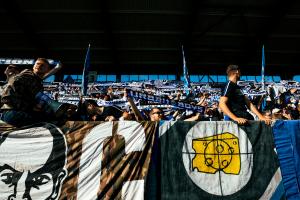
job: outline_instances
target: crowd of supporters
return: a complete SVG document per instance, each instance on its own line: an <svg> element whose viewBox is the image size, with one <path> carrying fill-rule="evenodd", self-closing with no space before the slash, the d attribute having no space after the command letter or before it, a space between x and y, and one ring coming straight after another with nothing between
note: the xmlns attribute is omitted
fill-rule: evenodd
<svg viewBox="0 0 300 200"><path fill-rule="evenodd" d="M8 66L4 72L7 78L1 89L1 120L16 126L27 125L34 122L45 121L53 121L62 122L69 120L102 121L129 120L135 120L139 121L146 120L156 121L165 120L204 121L219 121L227 119L223 112L240 124L246 123L247 119L229 112L232 107L224 107L224 98L234 102L235 96L228 96L228 85L232 85L232 91L238 91L231 94L246 96L246 105L250 104L249 108L240 107L250 119L266 121L279 119L288 120L294 120L299 119L300 107L299 101L300 91L300 84L295 81L282 81L278 83L257 83L253 81L239 81L240 72L238 66L230 64L229 68L236 67L228 73L229 81L225 90L225 84L207 83L194 83L187 85L179 81L172 81L162 80L138 82L108 83L90 83L87 88L82 88L80 84L58 82L46 83L42 81L61 68L60 62L52 69L45 58L39 58L35 63L32 70L27 70L20 71L15 65Z"/></svg>
<svg viewBox="0 0 300 200"><path fill-rule="evenodd" d="M155 81L150 82L117 83L101 84L90 84L88 90L88 95L84 97L81 93L81 87L77 84L58 83L46 84L44 87L47 94L57 101L74 105L75 110L70 111L69 120L101 120L105 121L120 120L150 120L154 121L163 120L174 120L197 121L205 120L214 121L224 120L223 114L219 107L219 99L222 95L222 88L225 85L213 84L192 84L189 90L185 90L181 83L172 81ZM264 116L270 119L279 119L290 120L299 119L300 106L299 101L300 90L298 82L292 81L283 81L280 83L268 83L265 90L261 90L261 84L250 81L241 81L238 83L242 88L244 93L260 111ZM204 110L192 109L193 105L200 106ZM159 101L152 100L151 96L160 97ZM182 102L189 106L178 106L178 102ZM137 91L141 95L129 95ZM249 111L253 116L256 121L257 117ZM168 104L161 102L171 102Z"/></svg>

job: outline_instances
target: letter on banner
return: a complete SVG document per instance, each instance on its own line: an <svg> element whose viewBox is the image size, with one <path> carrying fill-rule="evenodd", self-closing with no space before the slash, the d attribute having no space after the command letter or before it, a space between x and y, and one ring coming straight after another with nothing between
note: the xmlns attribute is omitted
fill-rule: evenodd
<svg viewBox="0 0 300 200"><path fill-rule="evenodd" d="M156 96L155 97L155 102L159 102L157 103L163 104L164 103L160 97Z"/></svg>
<svg viewBox="0 0 300 200"><path fill-rule="evenodd" d="M148 95L148 100L150 101L154 101L154 96L152 95Z"/></svg>
<svg viewBox="0 0 300 200"><path fill-rule="evenodd" d="M108 122L99 125L92 129L90 133L86 137L83 142L82 149L82 155L80 161L78 187L77 199L80 200L93 199L97 199L97 194L100 187L101 171L101 165L103 153L102 151L103 147L103 143L105 139L112 136L113 122ZM140 123L136 122L118 122L118 127L117 134L122 135L125 140L125 154L137 151L142 151L144 145L146 141L144 128ZM144 181L131 182L136 185L138 182L141 189L144 188ZM135 196L134 194L129 194L132 190L128 189L126 196L129 198ZM130 188L130 182L126 182L126 188Z"/></svg>
<svg viewBox="0 0 300 200"><path fill-rule="evenodd" d="M4 61L6 62L4 63L8 65L11 64L11 59L7 59Z"/></svg>
<svg viewBox="0 0 300 200"><path fill-rule="evenodd" d="M191 109L191 105L186 103L185 102L185 106L183 106L187 109Z"/></svg>
<svg viewBox="0 0 300 200"><path fill-rule="evenodd" d="M16 65L21 64L23 64L23 60L21 59L15 59L11 61L11 63Z"/></svg>
<svg viewBox="0 0 300 200"><path fill-rule="evenodd" d="M191 108L194 110L199 110L197 105L195 105L191 104Z"/></svg>
<svg viewBox="0 0 300 200"><path fill-rule="evenodd" d="M138 93L134 91L130 91L130 96L137 98L138 98Z"/></svg>
<svg viewBox="0 0 300 200"><path fill-rule="evenodd" d="M180 102L178 102L178 107L185 108L184 103Z"/></svg>
<svg viewBox="0 0 300 200"><path fill-rule="evenodd" d="M147 100L147 94L141 93L139 93L139 97L145 100Z"/></svg>
<svg viewBox="0 0 300 200"><path fill-rule="evenodd" d="M24 65L33 65L34 64L34 60L32 59L24 59L23 62Z"/></svg>

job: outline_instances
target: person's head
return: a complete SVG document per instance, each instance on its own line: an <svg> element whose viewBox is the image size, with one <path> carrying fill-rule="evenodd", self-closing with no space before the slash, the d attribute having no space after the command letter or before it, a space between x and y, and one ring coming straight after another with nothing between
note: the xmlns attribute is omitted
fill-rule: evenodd
<svg viewBox="0 0 300 200"><path fill-rule="evenodd" d="M278 108L274 108L272 111L272 119L283 119L282 112L282 110Z"/></svg>
<svg viewBox="0 0 300 200"><path fill-rule="evenodd" d="M113 92L113 88L110 86L109 88L108 86L107 93L110 94Z"/></svg>
<svg viewBox="0 0 300 200"><path fill-rule="evenodd" d="M202 95L207 98L210 96L210 93L206 92Z"/></svg>
<svg viewBox="0 0 300 200"><path fill-rule="evenodd" d="M4 72L5 76L6 74L7 80L11 77L19 73L20 73L21 70L15 65L8 65Z"/></svg>
<svg viewBox="0 0 300 200"><path fill-rule="evenodd" d="M219 102L218 101L214 101L211 106L213 110L214 109L218 109L219 107Z"/></svg>
<svg viewBox="0 0 300 200"><path fill-rule="evenodd" d="M86 100L84 101L84 105L86 113L86 114L91 115L89 116L96 115L98 111L97 107L98 109L98 105L96 101L94 100Z"/></svg>
<svg viewBox="0 0 300 200"><path fill-rule="evenodd" d="M110 101L111 99L109 95L105 95L103 99L105 101Z"/></svg>
<svg viewBox="0 0 300 200"><path fill-rule="evenodd" d="M35 63L33 67L33 72L37 75L42 78L42 77L50 71L50 65L47 59L43 58L38 58L35 62Z"/></svg>
<svg viewBox="0 0 300 200"><path fill-rule="evenodd" d="M134 119L134 115L133 114L128 112L129 111L125 111L122 113L122 117L120 117L124 120L133 120Z"/></svg>
<svg viewBox="0 0 300 200"><path fill-rule="evenodd" d="M44 199L51 200L58 199L63 181L67 174L67 170L65 169L66 161L66 142L64 136L58 128L50 124L39 124L42 126L18 130L7 133L3 133L0 139L0 194L1 199L11 200L20 199L32 200L37 199Z"/></svg>
<svg viewBox="0 0 300 200"><path fill-rule="evenodd" d="M262 115L266 118L271 120L272 118L272 114L271 110L267 110L263 112L262 111Z"/></svg>
<svg viewBox="0 0 300 200"><path fill-rule="evenodd" d="M240 78L241 73L238 65L229 65L226 70L227 76L230 78L235 78L237 80L241 79Z"/></svg>
<svg viewBox="0 0 300 200"><path fill-rule="evenodd" d="M289 90L291 94L292 94L296 93L298 89L296 88L292 88Z"/></svg>
<svg viewBox="0 0 300 200"><path fill-rule="evenodd" d="M55 92L53 96L54 100L58 100L59 96L59 92L56 92L56 94Z"/></svg>
<svg viewBox="0 0 300 200"><path fill-rule="evenodd" d="M164 114L162 110L157 107L155 107L151 109L149 114L150 116L150 121L158 121L163 120L164 116Z"/></svg>

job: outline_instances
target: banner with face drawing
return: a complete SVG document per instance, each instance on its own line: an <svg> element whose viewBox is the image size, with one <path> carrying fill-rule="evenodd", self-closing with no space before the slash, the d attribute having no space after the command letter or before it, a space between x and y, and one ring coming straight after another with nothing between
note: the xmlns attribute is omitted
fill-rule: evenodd
<svg viewBox="0 0 300 200"><path fill-rule="evenodd" d="M86 200L105 199L144 199L145 181L148 171L152 147L157 124L152 122L94 122L67 122L65 125L59 128L52 124L46 123L37 124L19 129L12 129L8 131L4 131L0 133L0 200L25 199L53 200L56 199L82 199Z"/></svg>
<svg viewBox="0 0 300 200"><path fill-rule="evenodd" d="M27 129L23 129L5 132L1 134L0 143L0 200L13 199L57 199L60 193L60 189L63 182L67 175L66 164L66 141L61 131L53 125L49 124L40 124L35 127L28 127Z"/></svg>
<svg viewBox="0 0 300 200"><path fill-rule="evenodd" d="M136 200L151 199L213 199L217 200L246 199L278 199L280 191L284 192L281 173L273 142L272 127L268 126L261 122L252 121L246 126L239 126L232 122L191 122L177 121L160 123L152 122L121 121L117 122L78 122L70 121L59 127L49 123L41 123L17 129L0 123L0 200L15 200L19 199L34 200L85 200L108 199ZM283 141L278 139L279 144Z"/></svg>

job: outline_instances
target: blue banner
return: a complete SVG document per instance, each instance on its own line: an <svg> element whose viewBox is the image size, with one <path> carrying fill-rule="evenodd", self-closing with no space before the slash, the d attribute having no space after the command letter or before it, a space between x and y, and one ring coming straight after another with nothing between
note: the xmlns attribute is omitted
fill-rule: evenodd
<svg viewBox="0 0 300 200"><path fill-rule="evenodd" d="M295 121L277 121L273 127L273 131L276 148L278 154L280 165L283 180L283 184L285 189L287 199L292 200L300 199L300 184L299 186L300 180L300 143L299 145L300 137L300 121L299 120Z"/></svg>
<svg viewBox="0 0 300 200"><path fill-rule="evenodd" d="M203 106L196 105L178 101L172 100L155 95L152 95L141 92L129 90L129 91L128 95L136 99L141 99L149 101L158 103L164 105L171 105L178 108L195 111L201 113L203 116L205 109Z"/></svg>

